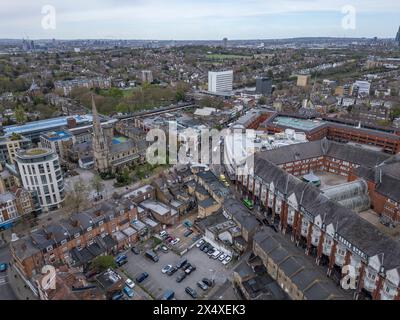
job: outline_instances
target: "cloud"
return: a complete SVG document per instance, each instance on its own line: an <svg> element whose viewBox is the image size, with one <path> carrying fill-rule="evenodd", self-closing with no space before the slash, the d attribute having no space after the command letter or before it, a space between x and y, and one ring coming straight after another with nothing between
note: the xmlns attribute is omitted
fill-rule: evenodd
<svg viewBox="0 0 400 320"><path fill-rule="evenodd" d="M41 12L42 5L51 4L56 8L57 16L57 30L53 33L69 37L94 37L104 34L130 34L134 37L142 37L150 34L157 38L157 26L160 39L172 31L175 37L187 37L192 30L196 34L206 34L200 30L205 29L211 32L209 25L214 26L214 33L231 28L249 30L253 28L254 20L259 18L274 19L290 14L308 13L316 16L326 13L332 13L340 15L342 7L346 5L351 5L355 7L357 14L400 13L400 1L396 0L280 0L158 0L37 0L13 0L1 5L0 18L0 36L14 35L25 33L48 35L46 31L40 30ZM282 20L281 29L297 27L296 21L291 25L284 26L290 22ZM233 26L232 21L238 21L242 26ZM180 26L188 26L185 30L178 30Z"/></svg>

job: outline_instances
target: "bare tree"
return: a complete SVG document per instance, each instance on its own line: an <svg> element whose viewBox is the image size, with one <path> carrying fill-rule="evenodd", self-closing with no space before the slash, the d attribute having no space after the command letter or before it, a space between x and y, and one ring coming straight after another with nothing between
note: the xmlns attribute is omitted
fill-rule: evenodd
<svg viewBox="0 0 400 320"><path fill-rule="evenodd" d="M88 208L90 204L88 200L89 192L88 188L84 181L80 177L79 180L73 183L69 191L67 191L66 196L64 202L64 210L68 213L72 213L81 211Z"/></svg>

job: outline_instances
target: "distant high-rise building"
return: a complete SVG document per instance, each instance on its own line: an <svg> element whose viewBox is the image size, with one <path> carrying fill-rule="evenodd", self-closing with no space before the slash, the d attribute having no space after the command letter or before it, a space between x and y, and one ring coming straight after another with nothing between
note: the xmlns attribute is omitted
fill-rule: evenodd
<svg viewBox="0 0 400 320"><path fill-rule="evenodd" d="M267 95L271 95L272 93L272 81L270 78L266 77L257 77L256 80L256 93L258 94Z"/></svg>
<svg viewBox="0 0 400 320"><path fill-rule="evenodd" d="M399 25L399 30L398 31L395 39L398 45L400 45L400 27Z"/></svg>
<svg viewBox="0 0 400 320"><path fill-rule="evenodd" d="M153 75L151 70L142 70L141 74L142 82L143 83L147 82L148 83L152 83L153 81Z"/></svg>
<svg viewBox="0 0 400 320"><path fill-rule="evenodd" d="M233 70L229 70L225 71L209 71L208 76L208 91L214 93L231 93L233 89Z"/></svg>
<svg viewBox="0 0 400 320"><path fill-rule="evenodd" d="M223 47L226 48L227 48L228 42L228 38L224 37L226 38L223 38Z"/></svg>

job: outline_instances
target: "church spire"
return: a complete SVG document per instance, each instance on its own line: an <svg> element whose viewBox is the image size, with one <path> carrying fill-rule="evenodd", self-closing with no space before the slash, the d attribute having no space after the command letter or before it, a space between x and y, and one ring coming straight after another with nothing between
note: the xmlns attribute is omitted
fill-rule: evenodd
<svg viewBox="0 0 400 320"><path fill-rule="evenodd" d="M96 108L94 96L92 94L92 106L93 128L93 138L92 145L95 165L95 169L100 172L108 171L108 145L104 135L102 129L99 116Z"/></svg>

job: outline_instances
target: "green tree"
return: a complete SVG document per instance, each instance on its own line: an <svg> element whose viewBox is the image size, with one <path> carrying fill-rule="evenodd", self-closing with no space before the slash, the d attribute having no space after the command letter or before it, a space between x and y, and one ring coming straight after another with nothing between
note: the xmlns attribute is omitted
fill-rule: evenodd
<svg viewBox="0 0 400 320"><path fill-rule="evenodd" d="M104 188L104 184L100 176L96 174L93 178L91 184L94 190L99 194Z"/></svg>
<svg viewBox="0 0 400 320"><path fill-rule="evenodd" d="M267 101L266 98L267 97L261 96L258 101L258 104L263 105L265 105Z"/></svg>
<svg viewBox="0 0 400 320"><path fill-rule="evenodd" d="M21 105L19 105L15 110L15 112L14 112L16 120L18 124L22 124L26 122L27 120L27 116L25 112L25 111Z"/></svg>
<svg viewBox="0 0 400 320"><path fill-rule="evenodd" d="M94 269L95 269L100 272L104 271L110 268L116 268L116 264L114 259L113 257L109 255L104 255L106 256L99 256L94 259L91 263L91 268Z"/></svg>

